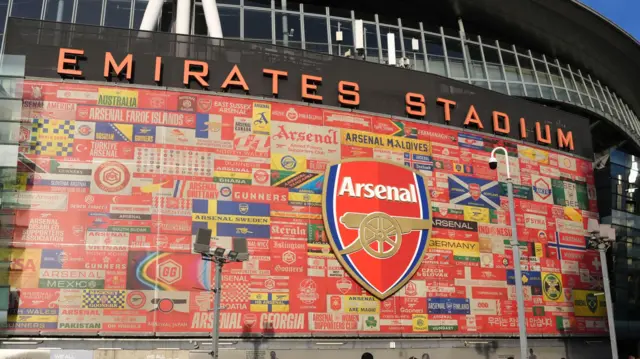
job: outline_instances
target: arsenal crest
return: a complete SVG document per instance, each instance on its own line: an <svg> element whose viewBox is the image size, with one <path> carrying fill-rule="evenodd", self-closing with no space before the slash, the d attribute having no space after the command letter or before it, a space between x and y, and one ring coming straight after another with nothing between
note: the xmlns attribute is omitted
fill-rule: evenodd
<svg viewBox="0 0 640 359"><path fill-rule="evenodd" d="M346 161L328 167L325 176L323 206L324 219L330 244L337 258L345 270L363 287L380 300L387 298L403 287L412 277L419 267L426 249L432 226L431 206L424 176L408 168L391 163L367 159L355 159Z"/></svg>

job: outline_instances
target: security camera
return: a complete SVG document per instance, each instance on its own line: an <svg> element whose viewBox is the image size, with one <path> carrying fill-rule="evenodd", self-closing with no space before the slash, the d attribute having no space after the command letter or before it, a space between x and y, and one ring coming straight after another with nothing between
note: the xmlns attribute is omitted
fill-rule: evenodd
<svg viewBox="0 0 640 359"><path fill-rule="evenodd" d="M498 165L498 162L496 158L492 157L491 157L489 161L489 165L490 169L494 170L497 169Z"/></svg>

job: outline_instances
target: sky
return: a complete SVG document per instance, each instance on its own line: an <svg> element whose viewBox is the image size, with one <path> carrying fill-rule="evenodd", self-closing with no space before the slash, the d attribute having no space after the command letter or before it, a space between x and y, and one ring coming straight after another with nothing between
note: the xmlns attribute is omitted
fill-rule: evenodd
<svg viewBox="0 0 640 359"><path fill-rule="evenodd" d="M640 16L640 0L580 0L585 4L594 9L612 21L639 40L640 40L640 21L637 20Z"/></svg>

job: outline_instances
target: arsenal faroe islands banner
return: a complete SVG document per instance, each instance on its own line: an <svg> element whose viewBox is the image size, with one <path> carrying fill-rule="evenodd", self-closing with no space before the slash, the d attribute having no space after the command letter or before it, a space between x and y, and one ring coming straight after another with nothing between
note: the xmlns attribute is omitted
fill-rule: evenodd
<svg viewBox="0 0 640 359"><path fill-rule="evenodd" d="M24 89L17 183L4 186L15 191L6 202L18 203L13 226L1 228L11 247L0 251L0 260L11 261L11 270L1 280L12 288L7 331L14 333L175 333L209 332L212 324L212 268L191 251L193 235L200 228L212 229L215 244L229 247L235 238L247 238L251 260L224 266L222 289L221 332L227 335L258 333L281 335L436 334L490 335L518 333L510 221L515 220L521 248L528 332L555 336L568 333L599 334L605 333L604 304L595 295L601 287L599 255L586 249L584 238L587 219L598 217L591 162L567 154L453 128L299 104L181 92L27 80ZM497 146L507 147L517 209L514 219L508 215L505 156L495 172L486 166L490 151Z"/></svg>

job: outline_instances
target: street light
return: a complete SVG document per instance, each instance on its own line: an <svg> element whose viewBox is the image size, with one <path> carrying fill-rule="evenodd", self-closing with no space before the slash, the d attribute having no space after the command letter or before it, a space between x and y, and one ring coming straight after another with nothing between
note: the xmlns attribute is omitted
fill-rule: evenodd
<svg viewBox="0 0 640 359"><path fill-rule="evenodd" d="M214 305L212 335L212 350L210 354L213 359L218 359L219 355L219 336L221 301L221 291L222 273L223 265L230 262L238 262L247 261L249 257L245 238L233 238L233 250L220 247L211 248L210 243L212 234L212 230L199 228L197 233L195 242L193 246L194 252L201 254L203 260L216 263L215 278L215 287L211 290L214 294Z"/></svg>
<svg viewBox="0 0 640 359"><path fill-rule="evenodd" d="M613 309L606 254L607 250L616 239L615 228L608 224L599 224L597 220L592 218L588 222L588 231L590 235L588 243L590 248L597 250L600 254L600 260L602 269L602 273L607 316L612 354L612 359L618 359L618 354Z"/></svg>
<svg viewBox="0 0 640 359"><path fill-rule="evenodd" d="M512 237L510 242L512 249L514 260L514 274L516 287L517 307L520 339L520 348L521 354L520 358L524 359L527 358L527 341L524 300L522 277L520 258L520 249L517 237L517 233L512 179L510 175L509 158L507 150L503 147L497 147L492 150L489 162L489 167L494 170L498 168L498 161L495 156L495 152L499 150L503 151L505 156L507 179L507 185L509 208L511 221Z"/></svg>

